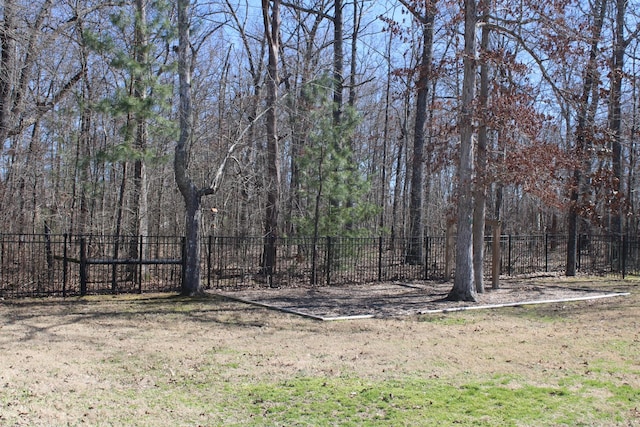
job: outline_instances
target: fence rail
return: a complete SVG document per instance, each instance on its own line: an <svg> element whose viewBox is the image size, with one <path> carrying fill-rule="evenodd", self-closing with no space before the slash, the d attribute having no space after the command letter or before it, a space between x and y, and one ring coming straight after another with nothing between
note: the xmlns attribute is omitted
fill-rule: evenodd
<svg viewBox="0 0 640 427"><path fill-rule="evenodd" d="M383 281L448 280L454 272L452 240L442 236L431 236L424 239L422 262L409 263L405 260L408 241L384 237L359 239L328 237L316 239L306 237L278 238L274 243L277 251L275 266L265 269L262 261L265 238L207 236L201 242L201 260L202 282L205 288L236 288L266 286L289 287L307 285L339 285ZM0 298L32 296L64 296L109 293L178 291L182 280L184 239L179 236L120 236L22 235L0 234ZM561 235L538 235L534 236L502 235L499 242L501 275L513 275L564 271L568 237ZM640 240L607 236L580 236L577 256L578 270L583 273L624 275L640 273ZM489 236L486 240L484 272L488 275L492 272L493 243Z"/></svg>

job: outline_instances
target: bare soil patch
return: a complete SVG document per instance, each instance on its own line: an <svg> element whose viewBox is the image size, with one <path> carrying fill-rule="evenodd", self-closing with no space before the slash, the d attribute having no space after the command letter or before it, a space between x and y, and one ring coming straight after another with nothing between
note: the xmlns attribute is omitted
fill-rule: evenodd
<svg viewBox="0 0 640 427"><path fill-rule="evenodd" d="M353 319L367 317L394 317L473 309L490 308L519 305L584 300L621 296L626 294L608 290L596 289L592 287L568 284L565 278L555 276L532 278L512 278L502 281L498 290L487 286L486 293L478 294L477 303L446 301L448 293L453 283L431 282L413 282L373 283L353 286L319 287L301 287L276 289L266 288L219 292L220 295L245 302L321 320Z"/></svg>

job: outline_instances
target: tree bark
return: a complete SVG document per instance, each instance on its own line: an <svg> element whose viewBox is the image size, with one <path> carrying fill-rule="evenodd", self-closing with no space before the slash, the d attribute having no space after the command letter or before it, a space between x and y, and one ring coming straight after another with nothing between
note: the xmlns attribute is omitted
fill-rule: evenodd
<svg viewBox="0 0 640 427"><path fill-rule="evenodd" d="M609 118L609 129L611 134L612 140L611 146L612 150L613 188L611 189L614 193L612 210L611 215L611 233L615 236L620 237L622 233L623 197L622 138L621 101L624 60L627 43L624 36L625 26L625 17L628 0L616 0L616 12L613 53L611 72Z"/></svg>
<svg viewBox="0 0 640 427"><path fill-rule="evenodd" d="M486 169L487 167L487 151L488 129L485 116L488 108L489 84L489 68L486 60L483 60L480 69L479 108L483 117L480 121L480 125L478 130L476 163L477 167L476 179L474 185L473 242L473 260L475 287L478 293L484 293L484 246L486 211L487 185ZM482 29L480 51L484 52L488 51L490 31L485 25ZM488 14L488 9L484 14Z"/></svg>
<svg viewBox="0 0 640 427"><path fill-rule="evenodd" d="M265 237L263 260L263 271L270 279L275 269L276 257L276 239L278 235L278 223L280 187L279 140L277 132L277 103L279 79L278 66L280 47L279 39L280 29L280 0L273 0L270 8L268 0L262 0L262 11L265 31L268 47L268 59L266 88L266 135L267 141L266 145L267 151L267 202L264 221Z"/></svg>
<svg viewBox="0 0 640 427"><path fill-rule="evenodd" d="M147 112L136 111L134 120L136 129L135 147L140 156L134 161L133 193L134 213L133 217L134 225L132 232L133 238L130 253L132 258L142 257L146 259L146 254L138 254L139 247L137 239L140 235L148 236L149 232L148 197L147 186L147 172L144 159L147 148L148 132L148 124L145 116ZM146 0L136 0L135 4L136 8L135 38L134 45L136 62L142 71L143 75L138 72L134 72L133 82L134 96L143 106L148 95L145 81L148 77L148 65L149 60L148 45ZM149 245L142 245L143 252Z"/></svg>
<svg viewBox="0 0 640 427"><path fill-rule="evenodd" d="M13 86L15 82L16 58L15 59L16 45L16 40L15 7L14 0L5 0L4 5L2 27L0 30L0 69L1 76L0 81L0 142L4 143L9 134L11 121L11 114L13 106Z"/></svg>
<svg viewBox="0 0 640 427"><path fill-rule="evenodd" d="M475 32L477 17L475 0L465 0L464 4L465 8L464 59L463 58L464 70L460 117L460 147L458 171L458 210L456 248L456 255L454 285L447 298L456 301L476 301L476 289L474 283L474 272L472 256L473 248L472 228L473 222L473 201L472 190L474 166L473 161L473 136L474 128L473 124L476 74L476 41Z"/></svg>
<svg viewBox="0 0 640 427"><path fill-rule="evenodd" d="M409 233L409 246L404 261L409 264L422 264L424 260L423 252L424 230L423 218L424 214L423 200L424 196L424 165L425 127L427 120L427 110L431 76L433 44L433 29L436 10L435 6L427 2L423 16L414 14L422 26L422 50L420 60L417 87L416 114L414 128L413 155L411 165L412 172L411 177L409 217L410 228Z"/></svg>
<svg viewBox="0 0 640 427"><path fill-rule="evenodd" d="M190 0L178 0L178 32L179 36L178 51L179 97L180 100L179 115L180 136L175 148L174 167L175 179L185 204L185 242L183 266L183 279L180 293L185 296L194 296L204 293L200 281L200 263L199 228L201 195L188 174L188 146L192 139L192 117L191 76L190 59L188 50L190 45L189 26L189 10Z"/></svg>
<svg viewBox="0 0 640 427"><path fill-rule="evenodd" d="M343 94L344 81L343 79L344 71L343 61L344 63L343 44L343 9L342 0L334 0L334 15L333 19L334 35L333 43L334 55L333 74L334 85L333 100L334 104L333 109L333 116L334 126L339 126L342 120Z"/></svg>

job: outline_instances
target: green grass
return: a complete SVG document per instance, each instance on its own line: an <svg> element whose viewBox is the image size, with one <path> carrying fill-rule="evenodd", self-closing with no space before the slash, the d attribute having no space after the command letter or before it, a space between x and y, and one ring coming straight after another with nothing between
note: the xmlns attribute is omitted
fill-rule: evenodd
<svg viewBox="0 0 640 427"><path fill-rule="evenodd" d="M238 308L225 313L210 300L163 300L132 304L118 300L108 311L97 301L95 319L84 312L86 306L73 306L83 314L73 321L86 322L87 346L100 350L86 360L79 354L53 355L74 365L71 371L66 363L52 363L50 367L32 363L22 375L13 377L0 369L0 425L263 426L640 426L640 399L637 332L611 335L609 329L562 349L566 342L552 337L557 331L586 329L593 325L584 321L585 307L578 311L549 306L419 317L419 321L393 321L377 320L366 323L323 324L276 315L240 313ZM312 369L283 369L278 358L285 354L271 347L270 336L304 339L308 334L330 344L332 337L344 333L355 340L370 333L373 340L380 336L395 343L415 337L425 339L428 344L415 343L426 353L452 339L453 351L464 342L463 330L469 333L478 324L478 333L492 339L509 332L489 331L491 325L516 318L518 328L534 325L550 351L540 350L541 363L535 359L519 364L515 357L506 363L501 352L484 351L494 358L475 361L473 351L429 359L427 364L396 372L394 367L401 367L401 357L375 358L368 369L359 369L358 361L341 362L342 353L333 358L315 355ZM139 348L139 340L156 339L156 334L175 322L180 329L209 328L225 332L219 339L188 347L190 352L180 350L189 337L174 343L175 352L165 353L167 346ZM131 346L108 346L93 335L104 328L124 339L129 333ZM58 342L52 339L44 343L14 341L8 356L34 345L53 346ZM237 344L247 334L264 343L264 348ZM158 331L154 333L135 332L134 327L149 316L154 320L143 325ZM335 371L324 378L320 372L326 363L334 363ZM636 302L629 311L630 324L636 327ZM455 361L466 357L467 366L460 368ZM310 358L304 346L295 354ZM67 413L69 417L56 424L56 416ZM603 306L597 306L598 320L605 314ZM19 359L15 358L11 369L20 369ZM59 330L70 320L62 317ZM479 369L490 362L493 369ZM402 351L389 345L388 352ZM40 374L39 381L30 380Z"/></svg>
<svg viewBox="0 0 640 427"><path fill-rule="evenodd" d="M425 315L419 317L419 321L439 325L464 325L470 323L470 320L465 317L461 316L432 315Z"/></svg>
<svg viewBox="0 0 640 427"><path fill-rule="evenodd" d="M330 379L302 377L279 383L262 383L244 387L239 397L242 407L249 408L250 416L238 425L336 426L349 426L417 426L440 425L473 426L520 425L551 426L565 425L570 426L613 425L624 420L624 413L631 411L640 397L640 392L628 386L617 386L611 383L598 381L581 381L576 377L562 385L537 386L511 378L500 377L458 384L443 381L412 378L381 382L366 381L358 378L334 378ZM594 406L604 410L593 411Z"/></svg>
<svg viewBox="0 0 640 427"><path fill-rule="evenodd" d="M170 419L178 425L273 426L453 426L597 426L630 425L631 414L640 399L640 392L632 387L599 380L584 380L577 377L568 378L555 385L533 385L516 378L498 376L491 379L479 379L459 384L455 382L412 377L387 381L373 381L360 378L342 377L333 378L301 377L278 382L262 382L254 384L223 383L207 375L162 382L149 386L129 384L119 389L117 394L92 391L89 395L76 394L78 401L70 404L85 405L87 423L95 425L155 425L155 420ZM19 398L24 401L40 400L26 389Z"/></svg>
<svg viewBox="0 0 640 427"><path fill-rule="evenodd" d="M168 360L143 361L135 357L125 361L108 360L103 374L117 380L117 393L106 389L103 396L94 390L88 396L78 396L80 401L92 401L86 412L100 420L100 413L108 413L112 424L147 425L136 414L162 420L162 414L180 413L180 425L273 426L498 426L599 426L627 425L640 399L640 390L616 380L616 367L603 361L587 374L567 372L557 377L540 378L540 385L521 376L499 374L491 376L473 374L446 378L428 379L417 373L402 378L386 379L363 378L349 375L336 377L296 376L281 381L261 381L233 372L243 364L234 360L221 363L210 362L174 371L167 367ZM145 376L154 379L148 382L128 371L127 365L136 373L146 368ZM21 400L29 400L35 397L23 389ZM218 353L233 355L233 351L220 349ZM112 407L121 408L116 412L109 412Z"/></svg>

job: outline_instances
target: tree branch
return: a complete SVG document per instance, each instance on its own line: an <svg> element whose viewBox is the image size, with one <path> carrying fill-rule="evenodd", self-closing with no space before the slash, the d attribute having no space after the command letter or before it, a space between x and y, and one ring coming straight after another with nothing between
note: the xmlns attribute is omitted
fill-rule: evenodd
<svg viewBox="0 0 640 427"><path fill-rule="evenodd" d="M242 145L243 138L250 129L268 110L265 110L257 115L242 131L233 143L229 146L223 159L219 165L215 174L209 186L200 190L199 193L202 196L215 194L218 190L222 181L227 162L232 156L238 147Z"/></svg>
<svg viewBox="0 0 640 427"><path fill-rule="evenodd" d="M487 22L482 22L477 25L481 27L483 26L495 31L510 36L528 53L537 65L543 78L551 87L558 98L566 100L570 98L565 91L557 86L551 76L547 72L544 62L530 46L526 42L521 36L514 31L496 24Z"/></svg>
<svg viewBox="0 0 640 427"><path fill-rule="evenodd" d="M323 12L309 8L303 7L302 6L287 2L281 2L281 5L287 7L303 12L311 14L320 16L326 19L333 21L334 17L330 15L324 12Z"/></svg>

